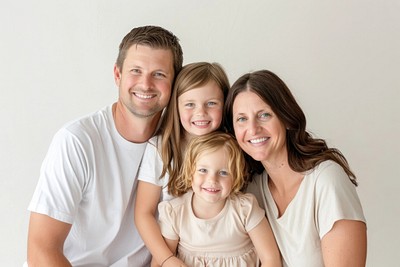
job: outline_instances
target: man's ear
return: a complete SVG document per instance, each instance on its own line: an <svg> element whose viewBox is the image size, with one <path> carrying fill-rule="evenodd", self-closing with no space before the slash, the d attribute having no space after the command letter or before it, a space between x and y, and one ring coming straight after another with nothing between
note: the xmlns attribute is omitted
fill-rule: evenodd
<svg viewBox="0 0 400 267"><path fill-rule="evenodd" d="M114 77L115 83L119 88L121 77L121 73L119 68L115 63L114 68Z"/></svg>

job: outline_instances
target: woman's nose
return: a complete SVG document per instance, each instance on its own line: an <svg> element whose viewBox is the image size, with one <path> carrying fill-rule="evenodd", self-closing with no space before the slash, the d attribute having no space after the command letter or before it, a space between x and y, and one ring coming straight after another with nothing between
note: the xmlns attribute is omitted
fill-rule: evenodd
<svg viewBox="0 0 400 267"><path fill-rule="evenodd" d="M258 120L251 120L249 124L249 129L248 129L251 134L257 134L260 128L260 124L256 121Z"/></svg>

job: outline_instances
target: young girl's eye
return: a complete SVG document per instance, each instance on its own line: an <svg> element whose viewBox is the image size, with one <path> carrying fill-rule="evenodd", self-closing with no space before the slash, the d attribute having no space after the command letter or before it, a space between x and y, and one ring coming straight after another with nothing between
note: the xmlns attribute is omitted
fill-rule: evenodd
<svg viewBox="0 0 400 267"><path fill-rule="evenodd" d="M220 176L228 176L229 175L228 171L224 170L221 170L219 173Z"/></svg>
<svg viewBox="0 0 400 267"><path fill-rule="evenodd" d="M204 168L200 168L199 167L198 172L202 173L206 173L208 171Z"/></svg>

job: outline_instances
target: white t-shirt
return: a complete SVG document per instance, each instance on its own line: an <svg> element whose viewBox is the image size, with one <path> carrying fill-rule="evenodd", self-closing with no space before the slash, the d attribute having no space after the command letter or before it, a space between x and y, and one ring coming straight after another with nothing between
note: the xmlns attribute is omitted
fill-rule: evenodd
<svg viewBox="0 0 400 267"><path fill-rule="evenodd" d="M159 150L161 146L161 136L153 136L148 142L148 144L144 153L142 162L139 171L138 176L138 180L146 182L162 187L162 193L161 191L160 201L170 200L174 197L168 194L168 186L169 176L168 172L160 180L160 176L162 172L163 167L163 163L160 155Z"/></svg>
<svg viewBox="0 0 400 267"><path fill-rule="evenodd" d="M134 193L137 185L136 177L141 159L147 143L135 144L126 140L117 132L112 115L111 105L103 109L66 125L56 133L42 165L39 181L28 209L33 212L44 214L73 225L64 245L64 253L73 266L148 266L151 257L139 235L133 222L134 206Z"/></svg>
<svg viewBox="0 0 400 267"><path fill-rule="evenodd" d="M340 165L332 161L325 161L317 166L306 174L295 196L288 206L283 215L278 218L278 210L270 192L268 185L268 177L265 171L262 175L255 176L253 182L248 185L247 192L253 193L256 197L260 205L264 208L282 255L284 266L303 267L319 267L324 266L322 257L321 244L321 240L325 234L329 232L335 222L342 219L362 221L366 222L363 212L360 201L357 194L356 189Z"/></svg>

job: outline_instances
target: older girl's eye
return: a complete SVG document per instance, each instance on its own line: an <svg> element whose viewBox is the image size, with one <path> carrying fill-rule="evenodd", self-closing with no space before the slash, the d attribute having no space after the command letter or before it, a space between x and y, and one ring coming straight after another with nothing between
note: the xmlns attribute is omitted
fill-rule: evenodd
<svg viewBox="0 0 400 267"><path fill-rule="evenodd" d="M189 108L193 108L195 106L194 103L187 103L186 102L185 107Z"/></svg>
<svg viewBox="0 0 400 267"><path fill-rule="evenodd" d="M208 103L207 101L207 106L210 107L217 105L217 103L213 101L209 101Z"/></svg>

